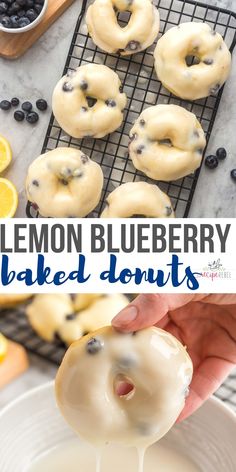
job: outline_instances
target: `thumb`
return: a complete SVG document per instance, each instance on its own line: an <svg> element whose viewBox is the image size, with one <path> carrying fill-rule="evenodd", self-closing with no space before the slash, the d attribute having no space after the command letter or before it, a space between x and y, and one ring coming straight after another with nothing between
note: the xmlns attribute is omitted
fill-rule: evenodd
<svg viewBox="0 0 236 472"><path fill-rule="evenodd" d="M152 326L159 322L169 311L179 308L193 301L201 301L208 295L178 294L141 294L117 315L112 322L113 327L120 331L129 332L135 331Z"/></svg>

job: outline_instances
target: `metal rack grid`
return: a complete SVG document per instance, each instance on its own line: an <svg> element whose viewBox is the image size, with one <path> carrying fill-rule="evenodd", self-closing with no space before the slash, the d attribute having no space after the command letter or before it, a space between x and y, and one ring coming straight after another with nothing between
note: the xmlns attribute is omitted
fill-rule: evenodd
<svg viewBox="0 0 236 472"><path fill-rule="evenodd" d="M52 150L59 146L76 147L81 149L102 166L104 174L104 185L101 202L90 217L98 217L102 211L107 195L122 183L141 180L156 183L145 177L142 173L135 170L129 157L128 152L129 132L134 122L142 111L149 106L163 103L167 104L171 103L183 106L197 115L209 140L223 92L223 87L217 96L213 96L194 102L184 101L173 96L165 89L157 79L153 64L153 53L155 44L146 51L126 57L105 53L98 49L85 31L84 16L88 4L88 0L83 0L82 7L74 33L63 74L83 64L92 63L106 64L119 74L128 98L128 105L125 111L123 123L119 130L102 139L97 140L90 138L79 140L70 137L60 128L52 115L46 135L42 152ZM227 10L189 0L153 0L159 10L161 19L161 34L165 33L168 29L182 22L193 21L201 21L206 22L221 34L232 52L236 43L236 14ZM167 183L159 182L158 184L162 190L168 194L172 201L177 217L187 217L189 211L200 172L200 168L195 174L174 182ZM40 216L32 204L28 202L26 210L27 216L31 218ZM129 13L125 12L118 15L120 25L126 24L129 17Z"/></svg>
<svg viewBox="0 0 236 472"><path fill-rule="evenodd" d="M0 331L8 338L23 345L28 351L56 365L59 365L65 353L66 348L61 342L57 341L51 343L47 343L37 336L30 326L25 315L24 308L19 308L14 310L2 310L0 313ZM216 394L216 396L236 411L236 371L230 375L226 381L220 388Z"/></svg>

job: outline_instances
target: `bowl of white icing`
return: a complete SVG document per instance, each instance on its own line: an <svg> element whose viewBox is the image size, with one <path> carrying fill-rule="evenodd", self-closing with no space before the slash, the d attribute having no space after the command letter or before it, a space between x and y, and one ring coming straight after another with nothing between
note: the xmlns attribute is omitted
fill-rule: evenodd
<svg viewBox="0 0 236 472"><path fill-rule="evenodd" d="M96 451L90 446L80 440L66 424L57 407L54 394L54 383L49 383L28 393L17 399L3 410L0 414L0 443L1 447L0 462L0 468L1 472L68 472L96 472ZM236 415L221 402L215 398L211 398L190 418L172 429L161 441L150 448L147 452L144 464L144 472L204 472L236 472L236 450L235 446L236 426ZM105 447L100 472L119 472L124 469L133 472L142 472L138 469L137 450L113 445Z"/></svg>

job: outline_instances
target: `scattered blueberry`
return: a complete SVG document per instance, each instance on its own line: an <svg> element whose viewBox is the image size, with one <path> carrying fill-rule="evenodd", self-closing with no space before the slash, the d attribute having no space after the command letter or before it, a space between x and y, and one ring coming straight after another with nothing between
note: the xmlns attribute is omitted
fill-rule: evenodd
<svg viewBox="0 0 236 472"><path fill-rule="evenodd" d="M102 348L103 347L101 341L99 339L95 338L91 338L87 344L86 348L88 353L92 355L94 355L98 353Z"/></svg>
<svg viewBox="0 0 236 472"><path fill-rule="evenodd" d="M12 98L11 103L12 107L13 105L14 107L19 105L19 99L15 97L13 98Z"/></svg>
<svg viewBox="0 0 236 472"><path fill-rule="evenodd" d="M217 157L213 155L211 155L206 157L205 162L206 167L210 168L208 169L213 169L217 168L219 163Z"/></svg>
<svg viewBox="0 0 236 472"><path fill-rule="evenodd" d="M45 111L47 109L48 105L46 101L47 100L42 99L38 99L36 102L36 107L41 111Z"/></svg>
<svg viewBox="0 0 236 472"><path fill-rule="evenodd" d="M32 108L32 103L28 101L27 101L23 103L22 106L22 110L23 110L28 113L31 112Z"/></svg>
<svg viewBox="0 0 236 472"><path fill-rule="evenodd" d="M23 111L19 110L18 110L14 112L14 119L19 122L23 121L25 117L25 115Z"/></svg>
<svg viewBox="0 0 236 472"><path fill-rule="evenodd" d="M219 160L223 160L226 159L227 155L227 153L225 149L226 148L219 148L216 153L216 155Z"/></svg>
<svg viewBox="0 0 236 472"><path fill-rule="evenodd" d="M235 182L236 180L236 169L233 169L231 172L231 177Z"/></svg>
<svg viewBox="0 0 236 472"><path fill-rule="evenodd" d="M11 107L11 105L10 101L6 100L2 100L0 103L0 108L5 111L10 109Z"/></svg>
<svg viewBox="0 0 236 472"><path fill-rule="evenodd" d="M31 124L35 124L39 119L39 115L35 112L31 112L26 116L26 120Z"/></svg>

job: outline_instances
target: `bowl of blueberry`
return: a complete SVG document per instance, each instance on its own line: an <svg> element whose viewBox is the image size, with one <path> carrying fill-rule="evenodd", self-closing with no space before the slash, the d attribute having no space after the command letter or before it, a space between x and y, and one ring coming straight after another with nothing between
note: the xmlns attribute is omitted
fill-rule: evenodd
<svg viewBox="0 0 236 472"><path fill-rule="evenodd" d="M42 19L47 9L48 4L48 0L0 0L0 31L11 33L23 33L28 31L38 25Z"/></svg>

